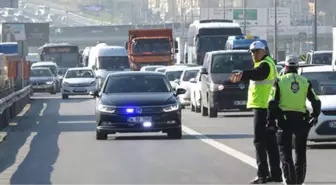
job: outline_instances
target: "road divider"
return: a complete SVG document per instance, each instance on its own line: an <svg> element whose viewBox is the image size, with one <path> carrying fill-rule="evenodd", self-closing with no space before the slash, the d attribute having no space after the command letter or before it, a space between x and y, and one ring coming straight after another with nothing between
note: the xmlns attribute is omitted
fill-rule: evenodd
<svg viewBox="0 0 336 185"><path fill-rule="evenodd" d="M18 115L28 103L30 98L30 95L32 90L31 85L30 85L18 91L12 93L0 99L0 130L4 129L5 128L9 125L10 120L17 116ZM6 134L0 134L0 143L6 136Z"/></svg>

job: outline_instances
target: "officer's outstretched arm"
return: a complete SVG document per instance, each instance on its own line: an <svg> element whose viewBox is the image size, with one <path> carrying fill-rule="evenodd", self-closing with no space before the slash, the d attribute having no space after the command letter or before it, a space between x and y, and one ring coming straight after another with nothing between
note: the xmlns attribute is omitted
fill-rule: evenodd
<svg viewBox="0 0 336 185"><path fill-rule="evenodd" d="M309 85L307 97L308 99L311 103L313 111L311 115L314 117L318 117L321 111L321 102L320 100L313 89L310 81L309 80Z"/></svg>

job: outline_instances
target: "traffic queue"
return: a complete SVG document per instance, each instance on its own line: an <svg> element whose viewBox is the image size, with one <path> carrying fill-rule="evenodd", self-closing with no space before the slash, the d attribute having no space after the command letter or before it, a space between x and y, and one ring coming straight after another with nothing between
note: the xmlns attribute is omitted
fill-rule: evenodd
<svg viewBox="0 0 336 185"><path fill-rule="evenodd" d="M190 110L210 118L218 117L218 112L245 111L253 110L254 116L254 142L256 150L258 167L257 176L251 183L256 184L263 184L269 182L282 182L282 169L285 174L285 181L289 184L303 184L305 177L306 161L305 157L307 140L318 141L324 141L328 138L336 140L330 130L335 127L334 122L330 121L319 122L319 118L329 110L323 108L319 95L329 95L326 89L330 89L325 83L321 91L315 90L321 87L317 84L325 81L322 76L320 82L316 82L314 75L303 77L313 66L301 68L299 62L292 57L287 59L283 65L279 65L269 56L270 52L266 41L258 37L240 36L229 36L224 49L204 52L202 61L198 57L196 61L171 65L174 48L169 30L160 30L167 35L163 36L154 35L150 40L143 31L129 31L130 38L125 47L117 46L110 46L104 43L100 43L90 49L87 58L83 57L86 65L81 66L65 66L60 53L71 53L71 46L57 45L55 49L51 49L41 54L52 62L44 61L33 64L31 70L31 79L34 92L48 92L52 94L60 91L63 100L75 95L92 95L96 100L96 140L107 140L109 135L119 133L150 132L160 132L167 133L168 137L175 139L182 139L182 109L190 105ZM292 148L292 137L295 144L296 151L302 160L294 164L288 151ZM299 122L306 126L304 131L294 131L285 126L292 122ZM283 144L277 142L278 130L282 130L285 134L281 135ZM165 56L168 62L155 62L161 57ZM65 69L61 79L59 73L61 64ZM306 105L306 98L312 101L312 106ZM295 174L291 174L294 165L298 170ZM160 43L162 47L157 50L154 45ZM320 66L319 71L328 70ZM280 144L281 154L277 151ZM280 159L283 165L281 171L280 164ZM294 128L300 130L299 126ZM330 133L330 137L325 137Z"/></svg>

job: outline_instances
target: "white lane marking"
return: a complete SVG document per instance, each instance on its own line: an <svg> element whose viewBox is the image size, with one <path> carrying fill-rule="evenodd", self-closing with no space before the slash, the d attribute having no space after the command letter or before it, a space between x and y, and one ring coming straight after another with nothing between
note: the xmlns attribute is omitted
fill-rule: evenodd
<svg viewBox="0 0 336 185"><path fill-rule="evenodd" d="M232 148L225 145L206 136L192 129L182 125L182 130L189 135L195 136L195 137L199 139L203 142L225 153L253 167L253 168L257 168L256 161L257 160L247 155Z"/></svg>
<svg viewBox="0 0 336 185"><path fill-rule="evenodd" d="M44 113L47 107L47 104L45 103L43 103L43 107L40 112L39 115L39 116L43 116Z"/></svg>
<svg viewBox="0 0 336 185"><path fill-rule="evenodd" d="M77 124L84 123L96 123L96 121L84 120L77 120L79 121L75 120L77 121L58 121L59 124L74 124L79 123Z"/></svg>
<svg viewBox="0 0 336 185"><path fill-rule="evenodd" d="M25 115L31 107L31 104L27 104L23 109L17 116L17 117L21 117Z"/></svg>
<svg viewBox="0 0 336 185"><path fill-rule="evenodd" d="M30 150L30 146L33 139L37 134L36 132L32 132L29 137L27 137L26 141L23 146L19 149L18 153L17 153L15 161L12 166L11 166L4 171L2 173L0 176L0 184L11 184L10 181L13 175L17 170L28 154Z"/></svg>
<svg viewBox="0 0 336 185"><path fill-rule="evenodd" d="M256 169L257 169L256 159L245 154L226 145L212 139L190 128L183 125L182 126L182 130L189 135L191 135L199 139L203 142L235 158L241 161L246 164L247 164ZM282 176L283 180L283 184L285 184L285 180L284 176Z"/></svg>

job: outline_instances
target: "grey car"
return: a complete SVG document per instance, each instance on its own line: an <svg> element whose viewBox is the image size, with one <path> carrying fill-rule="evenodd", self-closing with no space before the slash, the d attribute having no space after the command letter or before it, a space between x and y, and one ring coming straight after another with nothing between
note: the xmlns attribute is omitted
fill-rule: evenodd
<svg viewBox="0 0 336 185"><path fill-rule="evenodd" d="M30 77L30 81L32 85L33 89L33 92L48 92L52 94L56 94L57 90L57 85L56 87L57 81L57 80L54 76L49 68L37 67L31 69Z"/></svg>

